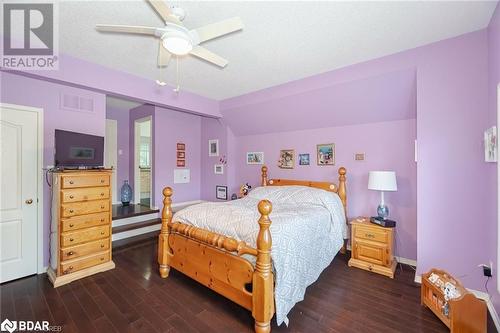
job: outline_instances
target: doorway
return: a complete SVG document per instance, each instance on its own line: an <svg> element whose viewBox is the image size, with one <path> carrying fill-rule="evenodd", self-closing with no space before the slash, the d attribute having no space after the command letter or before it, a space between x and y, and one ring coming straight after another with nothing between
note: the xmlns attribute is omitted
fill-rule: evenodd
<svg viewBox="0 0 500 333"><path fill-rule="evenodd" d="M145 206L152 207L152 116L147 117L135 120L134 125L135 162L134 169L134 199L135 203Z"/></svg>
<svg viewBox="0 0 500 333"><path fill-rule="evenodd" d="M6 104L0 104L0 155L1 165L0 186L1 190L0 207L0 283L38 273L43 270L42 225L42 150L42 109Z"/></svg>
<svg viewBox="0 0 500 333"><path fill-rule="evenodd" d="M111 119L106 119L105 138L105 143L104 166L107 168L113 168L112 179L112 200L113 204L118 203L117 178L118 169L117 168L118 165L117 160L117 140L118 127L117 120Z"/></svg>

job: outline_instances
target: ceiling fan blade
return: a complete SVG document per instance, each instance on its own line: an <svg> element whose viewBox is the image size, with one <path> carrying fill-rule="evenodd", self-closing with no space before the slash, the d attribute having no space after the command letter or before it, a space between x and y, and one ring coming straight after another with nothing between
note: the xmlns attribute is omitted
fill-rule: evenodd
<svg viewBox="0 0 500 333"><path fill-rule="evenodd" d="M167 51L164 47L162 43L162 41L160 38L159 44L158 57L157 62L158 60L158 67L164 67L168 66L169 62L171 58L171 53Z"/></svg>
<svg viewBox="0 0 500 333"><path fill-rule="evenodd" d="M235 17L230 19L225 20L215 23L211 24L192 30L191 29L191 33L195 33L198 35L199 43L200 43L234 32L243 29L244 25L240 17Z"/></svg>
<svg viewBox="0 0 500 333"><path fill-rule="evenodd" d="M177 17L174 16L172 10L167 4L164 0L147 0L149 3L165 22L170 22L182 26L182 24Z"/></svg>
<svg viewBox="0 0 500 333"><path fill-rule="evenodd" d="M198 46L194 46L190 53L191 54L199 58L223 68L228 64L228 61L205 48Z"/></svg>
<svg viewBox="0 0 500 333"><path fill-rule="evenodd" d="M103 32L129 33L141 34L154 35L152 36L157 35L156 32L157 32L157 28L153 27L139 26L117 25L96 24L96 28L97 30Z"/></svg>

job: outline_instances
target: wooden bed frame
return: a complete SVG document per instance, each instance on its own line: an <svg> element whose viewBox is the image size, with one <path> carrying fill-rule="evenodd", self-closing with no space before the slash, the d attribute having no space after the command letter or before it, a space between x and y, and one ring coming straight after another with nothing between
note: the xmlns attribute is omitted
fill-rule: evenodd
<svg viewBox="0 0 500 333"><path fill-rule="evenodd" d="M271 261L271 250L272 242L270 230L271 221L268 217L272 210L272 203L267 200L261 200L258 204L258 209L261 216L258 222L260 228L257 239L257 248L253 248L244 242L196 227L172 221L173 214L171 205L173 190L167 186L163 191L162 228L159 236L158 253L159 272L162 278L167 278L171 267L179 271L247 309L251 311L255 321L255 333L266 333L271 331L271 320L274 314L274 278ZM323 189L338 194L346 212L346 169L342 167L338 169L339 177L338 186L334 183L297 180L275 179L268 180L267 173L267 167L263 166L261 170L262 186L300 185ZM255 267L247 260L240 256L244 254L251 255L257 257Z"/></svg>

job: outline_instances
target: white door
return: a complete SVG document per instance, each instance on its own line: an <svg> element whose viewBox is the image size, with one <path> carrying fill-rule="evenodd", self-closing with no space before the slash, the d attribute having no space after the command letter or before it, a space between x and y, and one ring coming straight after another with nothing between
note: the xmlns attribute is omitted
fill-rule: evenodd
<svg viewBox="0 0 500 333"><path fill-rule="evenodd" d="M0 185L1 189L0 208L0 283L37 273L37 242L38 208L37 187L38 181L37 177L38 155L38 124L37 113L23 110L8 106L0 106L0 149L1 168Z"/></svg>
<svg viewBox="0 0 500 333"><path fill-rule="evenodd" d="M106 119L105 142L105 159L104 163L106 168L113 168L112 181L112 199L113 203L118 203L117 190L117 128L117 121L110 119Z"/></svg>

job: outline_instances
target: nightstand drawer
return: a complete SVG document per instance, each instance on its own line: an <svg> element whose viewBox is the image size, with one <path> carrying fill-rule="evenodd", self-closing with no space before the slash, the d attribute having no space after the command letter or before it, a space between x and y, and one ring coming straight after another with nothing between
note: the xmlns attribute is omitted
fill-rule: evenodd
<svg viewBox="0 0 500 333"><path fill-rule="evenodd" d="M359 226L355 226L354 229L354 237L358 239L364 239L376 242L385 243L383 244L388 244L388 231L384 230L382 230L379 228L374 228Z"/></svg>
<svg viewBox="0 0 500 333"><path fill-rule="evenodd" d="M364 241L360 240L355 240L354 245L354 249L353 258L373 263L379 265L385 266L389 266L393 263L389 261L388 251L388 247L377 243Z"/></svg>

